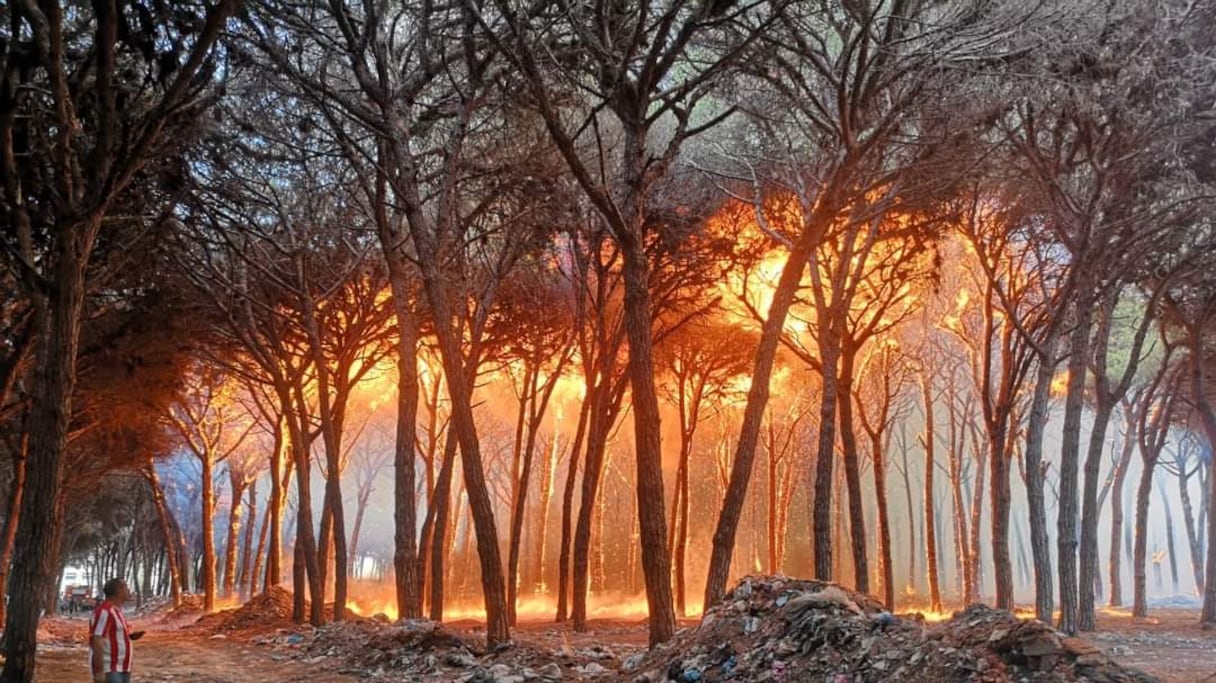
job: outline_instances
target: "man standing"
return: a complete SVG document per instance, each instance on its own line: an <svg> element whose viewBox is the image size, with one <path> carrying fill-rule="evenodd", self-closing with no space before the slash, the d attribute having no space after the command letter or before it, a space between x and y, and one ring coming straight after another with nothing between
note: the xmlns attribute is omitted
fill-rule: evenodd
<svg viewBox="0 0 1216 683"><path fill-rule="evenodd" d="M130 598L130 591L122 578L112 578L103 587L104 601L94 609L90 623L90 641L92 683L130 683L131 657L131 642L143 636L143 631L129 632L121 607Z"/></svg>

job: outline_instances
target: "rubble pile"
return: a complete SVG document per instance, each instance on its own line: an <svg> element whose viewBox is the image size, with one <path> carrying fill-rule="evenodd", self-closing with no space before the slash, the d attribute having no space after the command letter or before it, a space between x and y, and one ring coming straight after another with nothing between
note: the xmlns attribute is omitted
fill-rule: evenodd
<svg viewBox="0 0 1216 683"><path fill-rule="evenodd" d="M202 611L203 607L202 595L188 594L181 594L181 604L177 607L169 609L166 613L164 618L172 620L187 616L193 616Z"/></svg>
<svg viewBox="0 0 1216 683"><path fill-rule="evenodd" d="M252 598L237 609L222 611L204 617L196 624L218 633L237 631L264 630L291 624L293 594L279 587L272 586L268 591Z"/></svg>
<svg viewBox="0 0 1216 683"><path fill-rule="evenodd" d="M807 682L850 683L893 680L972 681L987 683L1054 681L1091 681L1107 683L1146 683L1155 679L1114 665L1099 649L1080 639L1067 638L1041 622L1019 619L1009 612L976 605L939 624L927 624L922 619L892 615L873 599L832 584L775 577L750 577L743 580L720 605L708 611L699 627L682 631L670 644L626 661L620 679L637 683L742 681L784 683Z"/></svg>

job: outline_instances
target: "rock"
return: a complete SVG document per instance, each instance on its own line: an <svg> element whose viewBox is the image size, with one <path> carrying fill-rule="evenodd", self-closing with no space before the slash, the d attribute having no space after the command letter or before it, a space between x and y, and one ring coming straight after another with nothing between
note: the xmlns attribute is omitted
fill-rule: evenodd
<svg viewBox="0 0 1216 683"><path fill-rule="evenodd" d="M561 668L557 663L551 662L540 668L539 673L540 676L548 680L561 680L563 676Z"/></svg>

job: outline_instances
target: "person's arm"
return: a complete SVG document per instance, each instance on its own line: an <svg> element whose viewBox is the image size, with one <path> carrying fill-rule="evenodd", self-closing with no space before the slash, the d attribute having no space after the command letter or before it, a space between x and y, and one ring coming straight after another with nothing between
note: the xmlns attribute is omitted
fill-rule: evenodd
<svg viewBox="0 0 1216 683"><path fill-rule="evenodd" d="M107 638L96 636L90 636L91 666L92 681L95 683L105 683L105 678L103 652L108 645Z"/></svg>

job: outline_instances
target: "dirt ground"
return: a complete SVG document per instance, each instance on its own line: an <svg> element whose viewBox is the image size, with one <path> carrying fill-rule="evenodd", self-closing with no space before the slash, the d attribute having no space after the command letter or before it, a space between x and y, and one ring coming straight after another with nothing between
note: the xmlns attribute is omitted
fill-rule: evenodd
<svg viewBox="0 0 1216 683"><path fill-rule="evenodd" d="M132 629L147 629L149 634L135 645L136 683L188 682L193 683L282 683L322 681L340 683L374 680L369 674L347 666L337 657L294 653L266 643L254 635L242 633L220 638L190 626L191 619L168 621L151 617L132 618ZM1155 609L1148 620L1133 620L1126 611L1102 610L1099 614L1099 630L1087 638L1120 663L1135 667L1168 683L1216 682L1216 632L1199 628L1197 609ZM647 633L643 622L616 620L593 623L593 633L575 635L568 626L545 623L522 624L515 634L520 645L555 653L597 646L615 651L620 655L643 649ZM46 622L41 633L37 681L47 683L86 681L87 654L84 645L85 621L80 618L60 618ZM449 623L454 630L476 636L482 629L475 621ZM613 680L608 672L601 680Z"/></svg>
<svg viewBox="0 0 1216 683"><path fill-rule="evenodd" d="M1100 609L1098 613L1098 630L1086 637L1120 663L1159 677L1164 683L1193 683L1216 682L1216 630L1204 630L1199 625L1199 611L1195 609L1162 608L1150 610L1149 619L1133 619L1127 610Z"/></svg>

